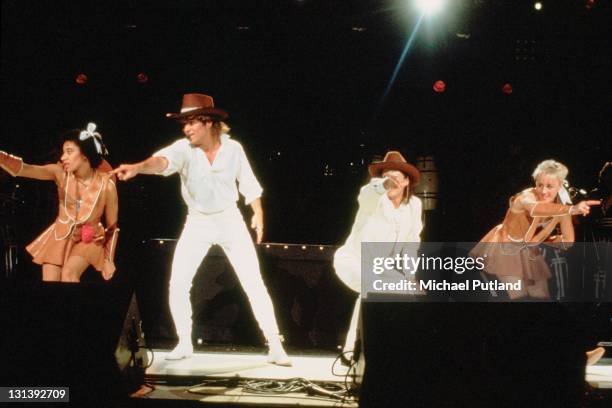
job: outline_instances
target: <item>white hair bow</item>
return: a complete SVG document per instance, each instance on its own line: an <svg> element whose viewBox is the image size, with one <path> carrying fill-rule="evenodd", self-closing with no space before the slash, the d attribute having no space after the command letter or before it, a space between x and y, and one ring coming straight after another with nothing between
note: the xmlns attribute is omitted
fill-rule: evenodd
<svg viewBox="0 0 612 408"><path fill-rule="evenodd" d="M566 205L570 205L572 204L572 200L567 189L569 186L568 180L564 180L563 184L560 189L558 193L561 203Z"/></svg>
<svg viewBox="0 0 612 408"><path fill-rule="evenodd" d="M108 154L106 149L102 143L102 138L101 134L95 131L97 125L93 122L89 122L85 130L81 131L79 136L79 140L83 141L89 138L93 138L94 143L96 147L98 154Z"/></svg>

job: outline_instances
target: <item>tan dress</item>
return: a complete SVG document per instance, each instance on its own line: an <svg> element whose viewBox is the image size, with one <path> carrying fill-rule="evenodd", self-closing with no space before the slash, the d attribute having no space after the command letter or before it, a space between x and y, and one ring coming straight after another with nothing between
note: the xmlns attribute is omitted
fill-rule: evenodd
<svg viewBox="0 0 612 408"><path fill-rule="evenodd" d="M115 190L115 184L108 174L96 169L91 183L87 187L77 186L77 181L73 173L64 173L64 177L58 186L59 208L58 216L54 223L30 244L25 248L33 257L33 262L39 264L50 264L63 266L70 256L81 256L98 271L102 271L105 259L112 261L112 251L115 243L105 239L104 227L100 224L105 211L105 206L109 189ZM109 239L114 240L116 235L112 235ZM80 200L76 199L80 192Z"/></svg>
<svg viewBox="0 0 612 408"><path fill-rule="evenodd" d="M548 279L552 276L539 245L547 239L560 221L560 217L568 215L570 206L552 203L535 202L531 203L531 211L525 210L515 210L513 206L514 200L519 199L526 194L527 190L510 199L510 206L502 223L489 231L473 249L470 253L473 257L484 257L485 271L491 274L500 277L506 276L520 278L526 281L527 285Z"/></svg>

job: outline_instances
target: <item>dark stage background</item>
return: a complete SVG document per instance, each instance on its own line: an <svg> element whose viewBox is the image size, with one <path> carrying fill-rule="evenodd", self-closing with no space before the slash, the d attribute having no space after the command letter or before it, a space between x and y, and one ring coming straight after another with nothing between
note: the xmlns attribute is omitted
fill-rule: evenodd
<svg viewBox="0 0 612 408"><path fill-rule="evenodd" d="M419 15L403 0L361 1L294 0L144 1L2 0L0 90L2 110L0 148L36 164L58 160L60 133L96 121L110 151L111 165L139 161L181 136L180 127L163 114L179 110L182 93L199 92L214 95L217 106L229 110L233 137L242 143L264 190L266 242L326 245L324 256L304 262L268 254L263 245L258 251L290 346L332 348L342 342L354 297L331 272L332 249L346 239L356 211L356 195L367 177L367 163L391 149L399 149L413 163L418 156L434 156L440 179L438 209L426 215L425 241L475 242L504 217L509 196L532 184L530 175L537 163L553 157L570 167L569 183L588 191L595 187L600 166L612 158L612 24L611 1L546 1L540 13L534 10L533 1L493 0L450 1L440 15L423 20L388 95L385 91ZM172 244L161 247L157 238L178 238L185 214L178 177L141 176L129 182L118 182L121 232L117 257L119 272L111 285L136 287L149 339L173 340L173 328L167 317L166 287ZM22 248L55 219L57 208L54 184L13 178L0 171L0 242L16 265L15 281L39 279L40 268L32 264ZM195 336L210 335L204 342L242 342L262 346L261 336L232 274L216 274L229 268L213 255L207 261L220 269L201 280L214 280L211 291L196 298L196 319L209 321L195 329ZM452 349L472 335L460 326L461 311L442 315L457 325L441 331L432 346L451 351L445 333L458 338ZM210 329L220 320L233 322L234 333ZM439 80L446 82L446 92L435 93L432 86ZM375 320L370 335L387 334ZM88 272L83 281L101 282L99 275ZM80 72L88 76L85 85L74 81ZM587 333L588 347L594 346L595 336ZM512 94L501 92L505 83L511 84ZM602 324L609 332L609 309ZM478 330L498 327L490 321ZM139 73L147 75L143 83L136 81ZM379 368L389 371L382 358Z"/></svg>
<svg viewBox="0 0 612 408"><path fill-rule="evenodd" d="M439 15L424 20L388 97L382 96L418 15L406 1L185 1L160 3L151 1L92 2L3 0L1 90L3 115L0 147L37 164L53 159L59 133L95 120L110 150L112 165L140 160L180 136L180 127L163 115L179 108L182 92L212 93L218 106L229 110L232 135L244 145L265 192L267 241L338 244L344 241L354 217L357 190L366 178L366 164L389 148L400 149L409 159L432 154L440 173L438 221L426 227L426 238L447 241L475 241L502 218L510 195L531 184L530 173L538 162L551 157L568 164L571 184L588 189L595 186L598 168L611 157L611 62L609 2L599 1L589 10L581 0L548 3L537 13L531 1L454 1ZM142 177L120 185L122 239L178 236L184 214L178 178ZM43 183L19 180L18 196L24 200L18 231L20 242L27 242L55 217L54 188ZM12 191L15 180L1 174L2 192ZM431 89L435 80L445 80L447 92L437 93ZM85 86L74 82L78 72L89 76ZM512 95L501 92L504 82L513 85ZM136 74L147 73L148 83L137 83Z"/></svg>

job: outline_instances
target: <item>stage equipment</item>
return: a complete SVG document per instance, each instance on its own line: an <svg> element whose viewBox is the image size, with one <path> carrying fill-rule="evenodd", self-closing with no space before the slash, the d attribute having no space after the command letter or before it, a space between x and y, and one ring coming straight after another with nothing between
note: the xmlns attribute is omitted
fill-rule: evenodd
<svg viewBox="0 0 612 408"><path fill-rule="evenodd" d="M126 389L130 392L134 391L140 387L145 382L144 378L145 370L149 364L150 360L149 356L153 357L153 352L145 346L144 335L142 328L142 323L138 307L138 303L135 295L132 295L128 310L123 323L123 328L115 352L115 357L123 378Z"/></svg>
<svg viewBox="0 0 612 408"><path fill-rule="evenodd" d="M13 187L11 191L4 191L0 192L0 279L10 279L16 272L18 260L17 255L18 248L15 234L16 218L16 213L18 202L16 194L17 187Z"/></svg>
<svg viewBox="0 0 612 408"><path fill-rule="evenodd" d="M419 156L416 160L416 166L421 174L421 181L413 190L416 195L421 198L423 205L423 210L427 211L434 210L437 208L439 197L439 179L438 181L439 172L436 166L433 156Z"/></svg>
<svg viewBox="0 0 612 408"><path fill-rule="evenodd" d="M434 84L433 86L433 90L437 93L441 93L445 92L446 88L446 86L445 82L441 80L437 80Z"/></svg>
<svg viewBox="0 0 612 408"><path fill-rule="evenodd" d="M415 5L418 10L425 14L434 14L441 10L445 2L444 0L415 0Z"/></svg>
<svg viewBox="0 0 612 408"><path fill-rule="evenodd" d="M127 390L121 376L115 354L132 291L125 282L112 281L106 284L91 284L41 283L34 287L28 286L12 287L3 292L4 310L0 310L6 321L2 328L4 342L0 364L2 373L1 384L26 386L37 385L70 387L70 401L76 406L116 406L127 396Z"/></svg>
<svg viewBox="0 0 612 408"><path fill-rule="evenodd" d="M75 79L75 83L79 85L85 85L88 81L88 77L87 75L83 73L80 73L76 75Z"/></svg>
<svg viewBox="0 0 612 408"><path fill-rule="evenodd" d="M517 407L521 406L578 407L584 391L585 357L589 334L585 328L585 319L571 305L552 303L438 303L422 302L382 303L366 302L362 303L363 350L365 361L359 407L399 406L432 407L485 406Z"/></svg>

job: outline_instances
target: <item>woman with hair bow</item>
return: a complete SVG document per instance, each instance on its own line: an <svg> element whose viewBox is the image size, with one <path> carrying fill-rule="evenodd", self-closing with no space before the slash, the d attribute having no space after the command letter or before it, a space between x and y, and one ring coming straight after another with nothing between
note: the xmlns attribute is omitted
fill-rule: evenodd
<svg viewBox="0 0 612 408"><path fill-rule="evenodd" d="M513 284L513 289L507 291L511 300L528 297L535 299L549 299L548 280L552 276L549 268L538 246L542 243L557 244L564 248L572 245L575 240L575 235L572 220L573 215L588 215L592 206L601 204L596 200L581 201L573 206L565 186L568 170L566 166L554 160L546 160L538 164L532 175L535 185L511 197L509 201L509 208L502 223L488 232L470 253L474 257L483 257L486 272L505 284ZM553 235L558 225L561 234Z"/></svg>
<svg viewBox="0 0 612 408"><path fill-rule="evenodd" d="M108 173L112 167L103 159L108 153L94 123L89 123L85 130L71 130L64 135L61 159L58 163L43 165L25 164L21 158L0 151L0 166L12 176L54 181L58 189L59 207L58 216L54 223L25 248L33 257L33 262L42 265L42 280L47 281L79 282L83 273L91 265L107 280L111 279L115 271L114 256L117 240L118 198L114 180ZM100 222L104 216L104 225Z"/></svg>

